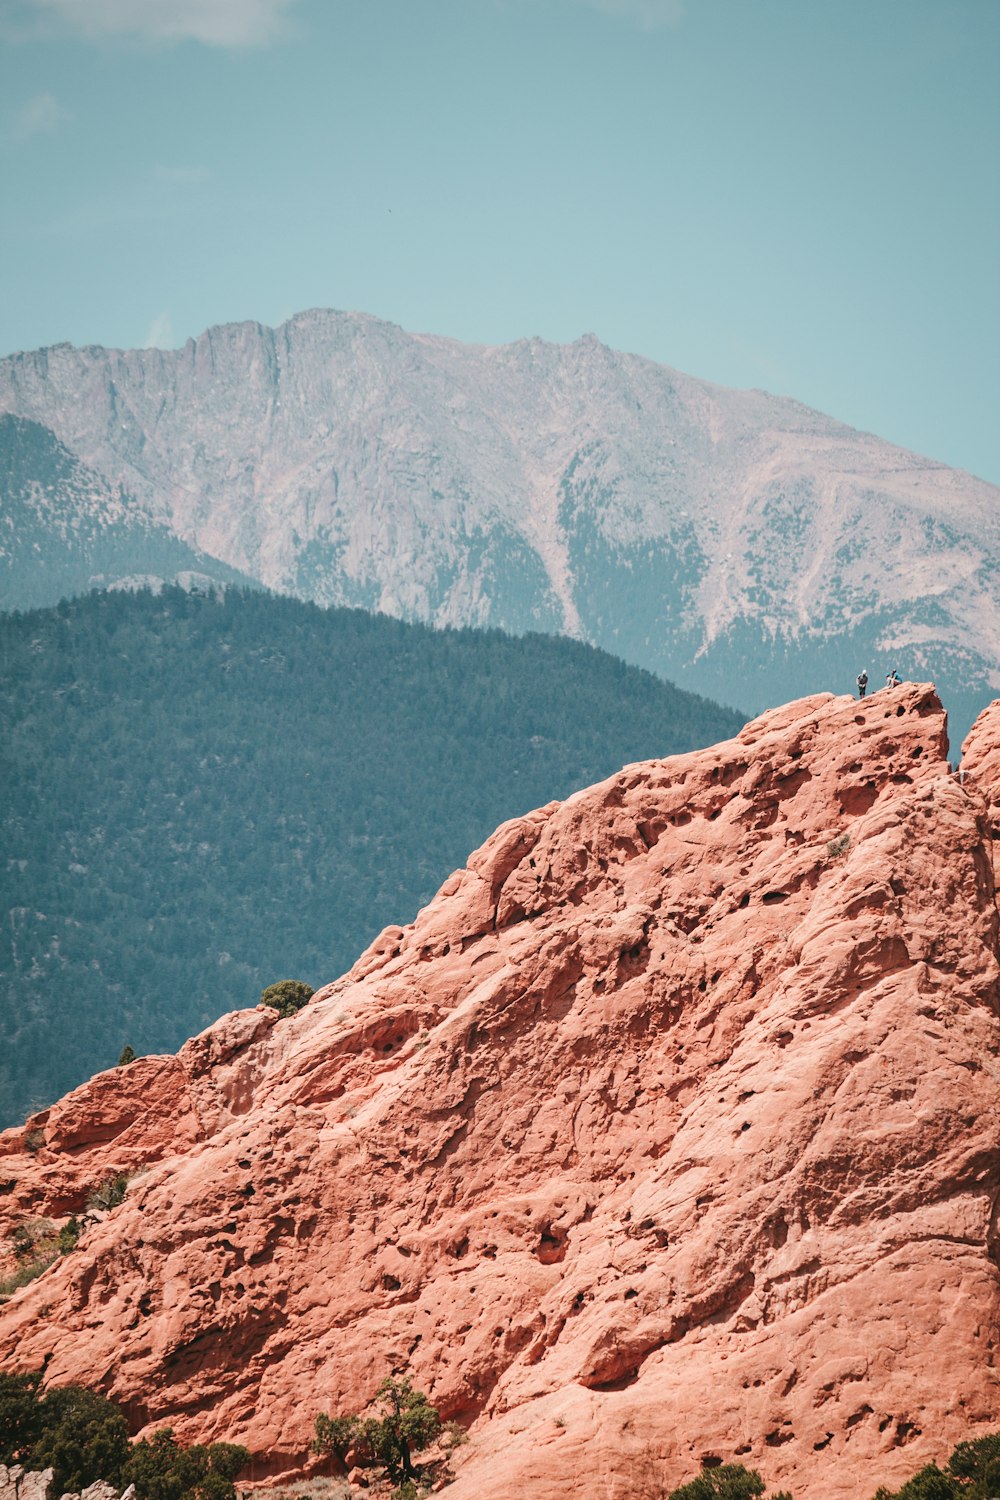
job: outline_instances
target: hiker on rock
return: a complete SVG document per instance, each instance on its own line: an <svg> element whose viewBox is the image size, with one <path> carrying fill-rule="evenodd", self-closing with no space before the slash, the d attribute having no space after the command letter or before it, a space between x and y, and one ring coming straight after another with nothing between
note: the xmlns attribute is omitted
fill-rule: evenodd
<svg viewBox="0 0 1000 1500"><path fill-rule="evenodd" d="M901 679L894 668L886 675L886 688L893 688L901 685Z"/></svg>
<svg viewBox="0 0 1000 1500"><path fill-rule="evenodd" d="M865 699L868 682L868 674L866 669L862 669L856 679L859 699Z"/></svg>

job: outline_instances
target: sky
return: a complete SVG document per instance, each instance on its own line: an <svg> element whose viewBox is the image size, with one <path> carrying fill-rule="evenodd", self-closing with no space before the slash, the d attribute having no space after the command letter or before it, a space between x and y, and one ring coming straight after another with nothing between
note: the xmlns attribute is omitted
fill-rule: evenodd
<svg viewBox="0 0 1000 1500"><path fill-rule="evenodd" d="M566 343L584 334L720 384L782 393L930 457L1000 482L1000 0L0 0L0 354L62 342L171 347L217 323L250 319L273 325L310 306L364 311L408 328L490 345L533 335Z"/></svg>

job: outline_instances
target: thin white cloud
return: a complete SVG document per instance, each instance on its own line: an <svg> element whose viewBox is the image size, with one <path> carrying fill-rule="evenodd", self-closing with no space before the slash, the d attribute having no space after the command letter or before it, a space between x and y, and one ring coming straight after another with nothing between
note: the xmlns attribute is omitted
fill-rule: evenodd
<svg viewBox="0 0 1000 1500"><path fill-rule="evenodd" d="M684 0L586 0L592 7L609 15L619 17L638 25L645 30L652 30L667 26L677 25L684 16Z"/></svg>
<svg viewBox="0 0 1000 1500"><path fill-rule="evenodd" d="M25 140L37 135L54 133L70 116L70 111L60 104L52 93L45 91L32 96L16 113L10 133L16 140Z"/></svg>
<svg viewBox="0 0 1000 1500"><path fill-rule="evenodd" d="M174 336L170 317L168 312L162 311L155 317L148 330L141 347L167 349L174 347Z"/></svg>
<svg viewBox="0 0 1000 1500"><path fill-rule="evenodd" d="M36 11L53 17L91 38L123 36L152 42L169 43L192 40L211 46L234 48L264 46L277 39L285 29L288 13L297 0L30 0Z"/></svg>

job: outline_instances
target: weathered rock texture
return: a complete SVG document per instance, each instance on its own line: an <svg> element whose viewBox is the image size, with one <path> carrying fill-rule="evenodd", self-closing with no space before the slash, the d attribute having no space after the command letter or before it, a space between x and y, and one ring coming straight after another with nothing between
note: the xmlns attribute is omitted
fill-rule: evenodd
<svg viewBox="0 0 1000 1500"><path fill-rule="evenodd" d="M261 1011L230 1016L171 1059L148 1060L97 1078L37 1120L47 1143L25 1154L22 1131L0 1138L8 1227L25 1212L65 1215L108 1167L146 1167L121 1206L87 1229L78 1248L0 1309L0 1359L101 1386L142 1422L170 1421L184 1438L241 1440L286 1473L304 1465L315 1411L359 1408L387 1371L405 1372L473 1432L459 1456L455 1500L566 1500L578 1494L632 1500L663 1494L708 1456L751 1463L803 1500L855 1500L1000 1421L997 1371L1000 1007L994 847L1000 791L1000 701L975 726L960 780L947 764L944 715L931 687L914 686L858 702L821 695L770 713L715 749L639 766L499 829L408 928L387 930L350 972L289 1021Z"/></svg>
<svg viewBox="0 0 1000 1500"><path fill-rule="evenodd" d="M79 1494L72 1492L60 1495L54 1483L54 1470L50 1468L40 1471L27 1471L20 1465L7 1466L0 1463L0 1500L119 1500L119 1489L106 1481L97 1481L88 1486ZM131 1484L121 1496L121 1500L134 1500L135 1488Z"/></svg>
<svg viewBox="0 0 1000 1500"><path fill-rule="evenodd" d="M57 347L0 359L0 410L44 424L86 468L129 495L179 541L283 592L440 623L573 633L695 690L751 711L799 692L848 687L861 667L947 681L953 713L961 691L965 724L1000 686L1000 509L996 487L862 433L784 397L720 387L604 345L592 334L564 347L535 339L490 348L414 333L360 314L313 309L272 330L252 322L213 328L177 351ZM39 548L56 556L65 588L67 521L77 507L51 501L24 514L31 547L0 529L0 593L19 606L59 578L40 579ZM152 556L126 572L161 571Z"/></svg>

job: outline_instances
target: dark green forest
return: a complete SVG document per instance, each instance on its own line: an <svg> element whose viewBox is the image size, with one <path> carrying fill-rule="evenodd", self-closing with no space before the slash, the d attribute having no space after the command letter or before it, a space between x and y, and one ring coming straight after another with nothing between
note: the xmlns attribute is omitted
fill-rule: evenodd
<svg viewBox="0 0 1000 1500"><path fill-rule="evenodd" d="M318 986L342 973L385 924L408 921L499 822L609 775L626 763L701 746L736 733L741 717L588 646L558 638L471 630L439 631L378 616L235 589L207 597L171 587L162 593L96 593L46 610L0 615L0 772L2 823L0 1124L12 1124L116 1060L126 1043L140 1053L168 1051L228 1010L256 1003L262 987L284 977Z"/></svg>

